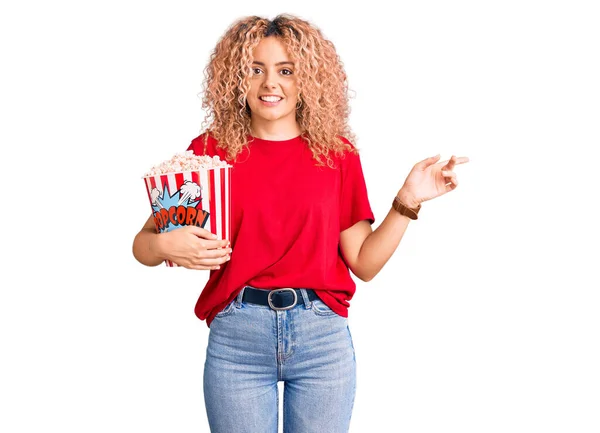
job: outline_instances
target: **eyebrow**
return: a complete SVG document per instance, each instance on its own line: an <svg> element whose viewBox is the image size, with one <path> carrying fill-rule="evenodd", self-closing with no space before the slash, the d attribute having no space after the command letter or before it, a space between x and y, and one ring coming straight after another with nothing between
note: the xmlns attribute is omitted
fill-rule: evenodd
<svg viewBox="0 0 600 433"><path fill-rule="evenodd" d="M275 64L275 66L288 65L294 65L294 63L290 61L283 61ZM266 65L262 62L257 61L253 61L253 64L256 64L261 66L265 66Z"/></svg>

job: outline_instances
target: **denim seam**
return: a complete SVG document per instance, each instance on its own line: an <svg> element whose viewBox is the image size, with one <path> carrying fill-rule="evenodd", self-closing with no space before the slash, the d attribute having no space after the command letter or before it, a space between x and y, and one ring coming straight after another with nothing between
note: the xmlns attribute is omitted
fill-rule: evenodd
<svg viewBox="0 0 600 433"><path fill-rule="evenodd" d="M284 364L286 360L290 359L293 355L295 350L294 332L293 325L294 327L293 321L290 316L290 310L285 311L276 311L277 331L277 339L278 343L277 354L277 359L278 365ZM290 331L286 332L285 327Z"/></svg>
<svg viewBox="0 0 600 433"><path fill-rule="evenodd" d="M328 307L327 306L328 310L322 310L318 307L316 302L312 302L312 306L311 310L317 315L322 316L333 316L338 314L336 313Z"/></svg>
<svg viewBox="0 0 600 433"><path fill-rule="evenodd" d="M219 318L226 317L232 314L234 310L234 302L232 301L222 310L215 315L215 318Z"/></svg>
<svg viewBox="0 0 600 433"><path fill-rule="evenodd" d="M246 287L245 285L240 291L236 297L235 300L235 305L237 309L241 308L242 304L243 295Z"/></svg>

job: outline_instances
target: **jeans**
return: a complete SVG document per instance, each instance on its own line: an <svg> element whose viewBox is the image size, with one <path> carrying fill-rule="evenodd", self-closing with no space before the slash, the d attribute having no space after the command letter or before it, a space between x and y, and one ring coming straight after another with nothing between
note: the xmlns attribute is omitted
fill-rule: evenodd
<svg viewBox="0 0 600 433"><path fill-rule="evenodd" d="M204 397L211 433L277 433L279 398L277 382L284 381L283 404L283 433L348 433L354 400L356 381L356 367L352 340L346 319L336 314L320 300L310 301L302 288L302 296L305 302L285 311L276 311L267 306L241 302L244 290L215 317L211 324L204 371Z"/></svg>

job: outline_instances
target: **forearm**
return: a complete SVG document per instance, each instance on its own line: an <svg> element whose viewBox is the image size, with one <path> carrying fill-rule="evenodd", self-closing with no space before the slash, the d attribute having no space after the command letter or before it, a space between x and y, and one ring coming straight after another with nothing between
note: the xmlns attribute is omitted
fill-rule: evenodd
<svg viewBox="0 0 600 433"><path fill-rule="evenodd" d="M360 249L357 262L360 263L360 277L365 281L369 281L375 277L391 257L397 248L406 230L411 219L399 213L391 208L387 215L380 225L371 233L366 238Z"/></svg>
<svg viewBox="0 0 600 433"><path fill-rule="evenodd" d="M147 266L156 266L164 262L165 258L161 247L160 236L152 229L143 229L135 236L133 244L133 255L139 262Z"/></svg>

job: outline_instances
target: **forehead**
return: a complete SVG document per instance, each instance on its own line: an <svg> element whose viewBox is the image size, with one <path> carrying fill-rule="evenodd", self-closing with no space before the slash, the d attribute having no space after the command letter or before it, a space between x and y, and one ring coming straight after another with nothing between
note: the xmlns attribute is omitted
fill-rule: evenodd
<svg viewBox="0 0 600 433"><path fill-rule="evenodd" d="M263 38L254 49L253 54L253 60L264 63L276 63L286 61L291 61L291 57L288 52L283 43L279 38L270 35L269 37Z"/></svg>

